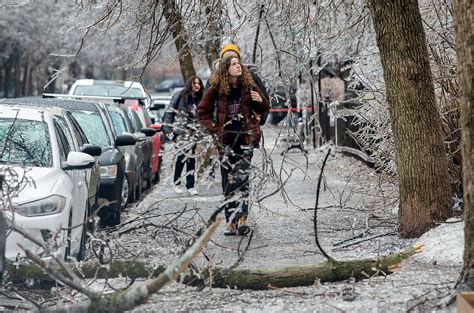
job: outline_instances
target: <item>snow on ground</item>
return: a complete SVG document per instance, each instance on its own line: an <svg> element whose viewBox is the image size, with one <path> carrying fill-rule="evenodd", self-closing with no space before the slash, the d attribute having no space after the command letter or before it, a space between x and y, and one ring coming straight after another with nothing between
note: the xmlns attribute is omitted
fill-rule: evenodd
<svg viewBox="0 0 474 313"><path fill-rule="evenodd" d="M463 241L463 222L453 219L431 230L416 240L402 240L395 234L397 223L397 189L395 185L353 158L333 152L328 160L325 171L325 187L321 189L318 214L318 233L320 241L327 252L337 260L368 258L380 256L399 251L415 243L423 244L423 250L402 263L399 271L387 276L376 276L356 282L351 280L334 283L316 283L312 286L261 291L208 288L201 290L174 283L152 298L151 303L137 308L135 312L156 311L251 312L388 312L429 311L452 312L455 308L439 306L440 301L449 293L458 276L462 263ZM284 148L274 135L275 131L267 127L265 131L265 151L271 155L275 171L282 173L282 180L288 179L285 186L286 198L280 194L267 199L258 206L252 208L249 220L254 229L253 248L248 251L240 268L281 268L290 266L314 264L325 260L315 247L312 221L317 182L322 161L329 146L310 151L307 158L297 150L289 152L284 160L279 154ZM176 203L191 205L199 209L202 216L214 209L220 200L219 183L198 187L200 197L176 197L170 189L171 182L165 179L157 188L165 202L176 209ZM239 240L223 236L221 228L205 251L213 263L222 267L236 262ZM256 153L253 162L259 166L262 157ZM139 207L150 207L146 198ZM275 185L270 184L266 189L271 191Z"/></svg>
<svg viewBox="0 0 474 313"><path fill-rule="evenodd" d="M462 266L463 259L464 237L464 223L456 219L450 219L445 223L429 231L421 236L416 242L423 244L424 246L423 252L415 255L413 259L428 264L436 264L440 266Z"/></svg>
<svg viewBox="0 0 474 313"><path fill-rule="evenodd" d="M427 311L454 312L454 307L439 307L440 300L449 293L458 276L462 263L463 241L463 222L453 219L431 230L416 240L400 239L396 233L397 223L397 187L393 180L382 176L355 159L332 151L326 166L318 206L318 238L326 252L337 260L373 258L400 251L418 242L424 245L422 251L404 261L397 272L386 276L375 276L359 281L350 280L333 283L315 282L312 286L274 289L265 291L239 290L228 288L206 288L202 290L177 283L171 284L152 297L148 303L132 311L137 312L173 311L188 312L385 312ZM259 194L254 194L249 219L250 226L255 230L250 247L238 268L264 269L316 264L326 260L316 247L313 222L317 182L324 157L331 145L311 150L306 156L297 150L288 152L284 159L281 153L285 147L276 137L277 129L265 126L265 153L271 156L272 168L263 166L263 155L257 151L253 160L255 178L253 188L254 192L263 177L268 183ZM222 201L219 174L213 179L201 179L197 187L199 195L195 197L175 194L170 178L172 169L172 147L168 145L165 150L161 179L139 204L131 206L124 211L123 226L117 230L109 242L116 256L126 259L136 259L157 265L168 264L179 255L183 244L202 224ZM206 248L206 256L213 266L226 267L235 263L248 238L224 237L222 225ZM130 232L126 230L143 222L145 217L148 223L167 224L166 230L150 226ZM54 292L80 302L84 298L64 288L55 288ZM112 291L102 279L90 283L93 288ZM110 282L115 288L127 286L128 280L113 278ZM209 262L200 256L195 263L200 266L208 266ZM280 179L285 183L285 189L269 196L279 187ZM171 232L169 228L180 228L180 233ZM257 205L255 199L268 196ZM271 170L279 175L264 175ZM137 280L133 285L142 284L144 280ZM116 236L119 231L125 232L121 237ZM106 232L99 232L98 236L104 236Z"/></svg>

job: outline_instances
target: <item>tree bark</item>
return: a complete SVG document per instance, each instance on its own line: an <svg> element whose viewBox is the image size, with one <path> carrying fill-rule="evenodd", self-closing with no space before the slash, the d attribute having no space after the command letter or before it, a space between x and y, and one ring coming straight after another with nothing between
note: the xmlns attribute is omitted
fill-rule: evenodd
<svg viewBox="0 0 474 313"><path fill-rule="evenodd" d="M474 291L474 146L474 49L474 31L473 27L474 17L474 5L472 1L458 0L453 1L454 10L456 42L458 57L458 75L461 94L460 105L460 123L462 131L463 184L464 194L464 210L465 232L464 260L464 264L460 279L461 289Z"/></svg>
<svg viewBox="0 0 474 313"><path fill-rule="evenodd" d="M12 78L12 66L13 62L12 60L12 56L10 55L6 62L4 62L3 66L4 72L3 97L8 98L10 94Z"/></svg>
<svg viewBox="0 0 474 313"><path fill-rule="evenodd" d="M219 59L219 52L221 43L222 25L221 21L222 4L222 0L216 1L211 1L205 0L205 7L206 13L208 20L208 35L207 42L206 59L211 70L211 72L214 72L213 64L214 60Z"/></svg>
<svg viewBox="0 0 474 313"><path fill-rule="evenodd" d="M14 91L14 97L20 97L21 95L21 78L20 80L21 74L21 66L20 61L21 55L18 50L14 55L13 61L14 63L14 80L15 84Z"/></svg>
<svg viewBox="0 0 474 313"><path fill-rule="evenodd" d="M399 215L401 236L407 238L418 237L439 222L444 220L450 216L452 204L452 194L448 171L448 165L442 135L441 121L437 106L425 35L417 0L397 0L393 1L369 0L369 5L377 38L386 86L386 92L395 144L397 172L399 181L400 205Z"/></svg>
<svg viewBox="0 0 474 313"><path fill-rule="evenodd" d="M251 269L236 269L229 271L222 268L213 268L212 273L206 272L200 273L206 277L213 277L211 283L213 287L262 290L267 289L271 286L276 287L284 287L307 286L314 284L315 280L319 280L323 282L331 282L345 280L353 277L359 279L383 273L391 274L401 261L420 251L421 246L411 246L401 252L395 253L376 259L367 259L338 262L327 262L313 265L274 269L255 270ZM79 270L74 268L77 275L84 278L105 278L128 277L132 279L157 277L166 270L166 266L160 266L152 269L151 265L140 262L120 261L116 260L107 266L108 270L96 262L81 263ZM26 279L49 280L50 278L39 267L32 265L19 267L9 264L7 269L10 279L14 281ZM192 276L187 276L184 282L202 283L202 279Z"/></svg>
<svg viewBox="0 0 474 313"><path fill-rule="evenodd" d="M165 0L163 3L164 16L170 26L171 31L178 54L178 58L183 78L185 82L192 76L196 75L192 59L191 48L189 44L187 33L182 20L182 16L179 9L176 4L175 0Z"/></svg>
<svg viewBox="0 0 474 313"><path fill-rule="evenodd" d="M26 56L26 62L24 70L23 79L23 95L26 96L32 95L30 93L31 86L30 88L31 76L32 57L32 53L31 51L27 51Z"/></svg>

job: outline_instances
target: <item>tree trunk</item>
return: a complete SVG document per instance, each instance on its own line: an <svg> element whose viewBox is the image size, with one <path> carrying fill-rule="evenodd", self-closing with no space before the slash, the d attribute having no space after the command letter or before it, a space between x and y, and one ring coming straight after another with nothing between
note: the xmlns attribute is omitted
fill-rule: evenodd
<svg viewBox="0 0 474 313"><path fill-rule="evenodd" d="M25 96L29 96L30 94L30 89L31 75L32 55L31 51L28 51L26 55L27 57L25 66L24 70L23 81L23 95Z"/></svg>
<svg viewBox="0 0 474 313"><path fill-rule="evenodd" d="M206 13L208 21L208 33L206 54L206 58L212 73L213 71L214 73L213 62L219 58L219 52L221 43L222 25L221 21L222 1L220 0L218 1L205 1Z"/></svg>
<svg viewBox="0 0 474 313"><path fill-rule="evenodd" d="M452 195L445 150L442 135L441 121L436 103L433 81L429 63L429 58L424 30L417 0L399 0L393 1L369 0L369 7L371 11L383 68L396 152L396 160L400 197L400 228L401 236L406 238L417 237L433 227L436 222L442 221L450 216Z"/></svg>
<svg viewBox="0 0 474 313"><path fill-rule="evenodd" d="M421 246L410 246L401 252L388 255L378 259L374 258L333 263L329 262L304 266L299 266L277 269L254 270L236 269L229 271L217 267L212 270L212 287L262 290L267 289L271 286L278 287L311 286L317 280L324 282L342 281L353 277L359 279L378 274L389 274L395 271L401 261L420 251ZM166 270L166 266L159 266L153 269L151 265L135 261L126 261L114 260L107 268L95 262L81 263L80 270L75 269L77 275L83 278L105 278L128 277L132 279L141 278L152 278L157 277ZM8 277L13 281L26 279L49 280L48 276L38 267L33 265L27 266L19 266L8 264ZM185 276L185 283L202 284L202 277L210 277L209 272L202 272L201 277L191 276Z"/></svg>
<svg viewBox="0 0 474 313"><path fill-rule="evenodd" d="M3 87L4 97L7 98L9 97L10 93L12 78L12 64L13 64L12 60L12 56L10 56L4 64L3 68L4 70L4 82Z"/></svg>
<svg viewBox="0 0 474 313"><path fill-rule="evenodd" d="M21 95L21 68L20 59L20 55L18 52L14 54L14 80L15 84L14 93L14 97L20 97Z"/></svg>
<svg viewBox="0 0 474 313"><path fill-rule="evenodd" d="M456 42L458 54L458 68L459 82L461 94L460 109L460 122L462 130L462 148L463 170L464 208L465 234L464 261L464 265L460 280L462 289L467 290L474 290L474 146L474 49L474 31L473 27L474 15L474 6L472 1L457 0L453 1L454 7Z"/></svg>
<svg viewBox="0 0 474 313"><path fill-rule="evenodd" d="M183 78L185 82L192 76L196 75L192 59L191 48L189 44L186 30L182 21L182 16L179 9L176 4L175 0L165 0L163 4L163 8L165 17L170 27L175 44L178 54L179 63Z"/></svg>

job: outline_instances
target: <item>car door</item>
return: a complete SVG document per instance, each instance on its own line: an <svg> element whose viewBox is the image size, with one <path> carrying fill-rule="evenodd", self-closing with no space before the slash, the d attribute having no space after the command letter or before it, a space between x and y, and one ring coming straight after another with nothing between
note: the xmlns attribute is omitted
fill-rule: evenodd
<svg viewBox="0 0 474 313"><path fill-rule="evenodd" d="M144 158L142 169L143 177L147 177L149 175L148 173L151 162L152 156L153 151L152 150L151 141L147 138L145 134L140 131L141 129L145 127L142 123L140 118L136 111L128 107L127 111L129 115L131 121L135 130L135 134L140 141L140 148L143 152Z"/></svg>
<svg viewBox="0 0 474 313"><path fill-rule="evenodd" d="M88 184L88 196L89 200L88 209L89 216L96 210L97 206L98 191L99 187L100 179L100 173L99 156L95 156L95 165L89 169L85 169L86 177ZM79 151L87 145L90 144L85 134L79 124L73 116L68 112L67 114L67 118L69 122L71 130L77 140L79 147Z"/></svg>
<svg viewBox="0 0 474 313"><path fill-rule="evenodd" d="M63 225L66 227L73 227L71 230L71 239L76 240L80 239L82 231L82 227L75 227L84 223L84 218L87 211L87 198L88 194L86 176L85 170L81 169L68 169L64 166L64 170L72 180L73 184L73 191L71 195L71 200L70 225ZM70 144L65 133L68 129L63 129L57 119L55 119L54 124L60 156L61 164L66 164L68 153L75 150L73 148ZM74 245L79 243L75 243Z"/></svg>

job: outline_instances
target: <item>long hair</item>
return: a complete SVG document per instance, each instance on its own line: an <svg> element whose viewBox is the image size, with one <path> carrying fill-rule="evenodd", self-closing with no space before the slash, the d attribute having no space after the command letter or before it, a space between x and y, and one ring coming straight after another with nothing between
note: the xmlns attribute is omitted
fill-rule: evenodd
<svg viewBox="0 0 474 313"><path fill-rule="evenodd" d="M197 79L198 79L200 83L201 88L200 89L196 94L196 98L198 99L202 99L204 90L204 86L202 81L200 77L196 76L191 76L188 80L186 86L183 91L183 95L185 98L183 99L188 99L189 96L192 95L192 86L196 78Z"/></svg>
<svg viewBox="0 0 474 313"><path fill-rule="evenodd" d="M223 59L219 62L219 66L218 70L214 73L210 79L210 84L219 90L219 95L223 96L227 96L230 91L230 76L228 72L229 68L231 64L231 60L236 56L231 56ZM238 79L237 83L241 88L250 89L255 85L250 72L247 67L241 64L242 71L242 75ZM237 58L240 61L241 60Z"/></svg>

